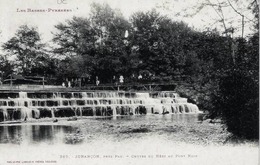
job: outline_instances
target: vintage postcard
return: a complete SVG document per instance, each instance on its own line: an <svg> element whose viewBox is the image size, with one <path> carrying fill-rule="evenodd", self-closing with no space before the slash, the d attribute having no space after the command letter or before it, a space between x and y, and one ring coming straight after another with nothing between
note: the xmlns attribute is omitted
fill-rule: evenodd
<svg viewBox="0 0 260 165"><path fill-rule="evenodd" d="M200 0L196 1L190 0L0 0L0 165L65 165L69 164L82 165L120 164L161 165L259 165L259 10L259 0Z"/></svg>

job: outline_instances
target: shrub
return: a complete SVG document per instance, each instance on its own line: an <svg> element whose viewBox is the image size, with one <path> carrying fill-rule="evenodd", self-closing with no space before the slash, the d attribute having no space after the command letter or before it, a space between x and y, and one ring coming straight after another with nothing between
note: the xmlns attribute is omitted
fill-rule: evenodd
<svg viewBox="0 0 260 165"><path fill-rule="evenodd" d="M258 112L259 112L258 104L259 100L258 93L259 89L258 88L258 82L255 81L254 78L250 77L246 71L238 70L233 70L221 79L219 85L219 90L215 99L215 111L219 111L222 118L226 124L230 132L239 137L250 139L258 138L259 132L259 116Z"/></svg>

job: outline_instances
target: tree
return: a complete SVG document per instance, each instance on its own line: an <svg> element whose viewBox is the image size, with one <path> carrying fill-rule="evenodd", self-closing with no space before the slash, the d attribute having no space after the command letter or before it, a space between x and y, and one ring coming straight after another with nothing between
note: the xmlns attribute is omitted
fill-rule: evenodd
<svg viewBox="0 0 260 165"><path fill-rule="evenodd" d="M217 28L220 33L225 36L231 51L230 50L230 55L233 59L233 65L236 61L235 50L237 43L233 39L238 36L243 37L241 38L247 37L255 31L250 27L257 26L258 22L259 21L252 18L257 15L256 12L251 12L252 8L255 11L259 10L257 0L219 0L215 1L209 0L200 0L193 3L191 3L189 7L182 10L178 13L173 13L176 17L192 18L197 16L195 15L203 16L202 23L205 22L204 28L208 29L212 31ZM174 6L171 6L170 1L166 0L165 3L168 6L163 5L158 7L164 10L170 10L170 8L174 12Z"/></svg>
<svg viewBox="0 0 260 165"><path fill-rule="evenodd" d="M47 58L47 55L44 49L44 44L41 43L41 39L40 36L35 27L30 27L26 25L21 25L15 34L15 36L13 37L5 43L4 43L2 47L6 51L8 56L14 56L15 60L16 70L17 68L16 72L25 75L31 75L38 74L43 75L43 73L41 72L34 72L34 68L38 67L43 62L45 61L41 60Z"/></svg>
<svg viewBox="0 0 260 165"><path fill-rule="evenodd" d="M257 0L253 0L248 7L249 11L250 9L254 15L254 21L253 19L254 23L254 27L256 31L256 33L259 33L259 2Z"/></svg>
<svg viewBox="0 0 260 165"><path fill-rule="evenodd" d="M238 46L234 52L236 55L236 64L231 66L225 70L223 74L218 77L219 82L217 91L213 97L214 101L214 107L211 112L210 115L214 117L221 117L227 125L230 132L239 137L250 139L257 139L259 135L259 123L258 125L259 117L259 62L259 34L255 33L252 37L249 37L247 41L242 37L234 39ZM259 14L255 13L256 17Z"/></svg>
<svg viewBox="0 0 260 165"><path fill-rule="evenodd" d="M245 24L248 23L248 24L252 23L252 18L247 17L245 13L248 11L247 8L249 5L248 3L244 3L244 1L237 0L233 1L229 0L223 0L215 2L213 2L210 0L203 0L202 2L198 3L198 6L194 7L197 9L196 13L200 12L201 11L206 8L211 8L216 14L217 15L215 24L220 23L222 24L219 26L223 28L223 34L225 34L230 45L231 55L233 59L233 63L235 64L236 60L234 49L236 44L233 39L233 34L238 32L236 31L241 31L241 38L244 38ZM241 25L238 25L237 23L241 18ZM241 17L240 19L236 17L237 16Z"/></svg>
<svg viewBox="0 0 260 165"><path fill-rule="evenodd" d="M1 82L2 82L4 78L13 73L14 66L7 60L5 56L1 55L0 56L0 78Z"/></svg>
<svg viewBox="0 0 260 165"><path fill-rule="evenodd" d="M175 22L165 16L160 15L156 10L152 10L145 13L141 12L134 13L131 18L131 21L133 25L133 47L137 50L138 56L140 63L138 67L139 72L145 71L161 80L167 81L171 81L185 74L183 70L187 60L186 55L191 53L193 50L189 50L190 38L194 32L191 28L189 28L184 22Z"/></svg>
<svg viewBox="0 0 260 165"><path fill-rule="evenodd" d="M67 20L66 23L60 23L54 27L59 31L54 34L53 41L57 46L54 48L53 53L57 55L58 64L57 73L58 77L65 79L65 78L78 77L89 75L93 72L93 67L95 63L94 59L95 53L94 29L91 27L91 23L88 18L74 17L70 20ZM69 64L74 64L72 65Z"/></svg>
<svg viewBox="0 0 260 165"><path fill-rule="evenodd" d="M67 58L80 59L82 60L75 60L84 63L77 66L84 66L79 69L75 69L73 75L76 77L82 75L88 75L94 79L97 75L102 82L111 82L113 75L116 75L124 73L129 73L127 69L130 65L128 64L129 54L127 51L127 44L123 41L125 41L124 35L126 31L130 28L130 24L125 20L120 12L112 10L107 4L102 5L93 3L92 6L92 12L90 18L83 18L75 17L71 20L67 20L66 24L60 24L55 26L58 31L54 36L53 41L59 46L56 47L54 52L61 55L66 55L67 60L70 60ZM63 63L66 61L62 61Z"/></svg>
<svg viewBox="0 0 260 165"><path fill-rule="evenodd" d="M234 135L245 138L252 139L258 139L259 131L259 108L258 110L259 105L258 92L259 90L257 82L253 80L251 76L244 70L235 69L230 71L227 75L222 78L219 85L219 90L217 95L215 98L215 104L216 112L219 112L218 116L221 116L224 121L228 127L228 131L232 132Z"/></svg>

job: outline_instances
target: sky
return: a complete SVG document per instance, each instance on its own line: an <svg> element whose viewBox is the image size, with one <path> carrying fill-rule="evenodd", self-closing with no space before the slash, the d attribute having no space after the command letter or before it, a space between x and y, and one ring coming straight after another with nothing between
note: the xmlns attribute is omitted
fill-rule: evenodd
<svg viewBox="0 0 260 165"><path fill-rule="evenodd" d="M212 8L206 8L198 14L190 17L184 17L185 14L193 12L192 6L196 5L199 0L193 1L195 0L0 0L0 44L4 43L14 36L15 33L19 26L26 24L30 26L37 26L42 38L43 42L50 42L52 37L52 32L55 32L54 25L76 16L88 17L90 10L90 4L94 2L101 3L107 3L114 9L120 9L124 16L127 18L136 11L147 11L156 8L159 12L172 18L173 20L186 22L190 26L200 30L205 30L205 27L213 27L214 19L218 18L218 17ZM241 21L237 14L230 11L225 11L225 17L235 17L233 24L240 25ZM71 11L69 12L48 12L49 9L53 10L56 9L66 9ZM246 24L246 35L251 33L249 24ZM28 9L37 10L47 10L44 12L28 12ZM248 11L246 15L251 18L253 16ZM237 34L239 37L240 33L238 28ZM219 25L215 26L221 29Z"/></svg>

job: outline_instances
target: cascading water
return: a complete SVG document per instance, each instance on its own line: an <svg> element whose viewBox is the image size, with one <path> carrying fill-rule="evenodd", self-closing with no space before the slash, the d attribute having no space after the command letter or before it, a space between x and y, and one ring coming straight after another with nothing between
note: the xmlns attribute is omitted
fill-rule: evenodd
<svg viewBox="0 0 260 165"><path fill-rule="evenodd" d="M43 118L47 117L52 118L58 117L85 116L110 116L125 115L148 114L156 114L179 113L198 113L200 112L196 104L188 103L186 98L181 98L177 93L171 92L147 93L149 92L128 92L100 91L95 92L59 92L53 93L49 92L41 93L35 93L19 92L17 97L0 98L0 121L13 120L25 120L35 118Z"/></svg>

